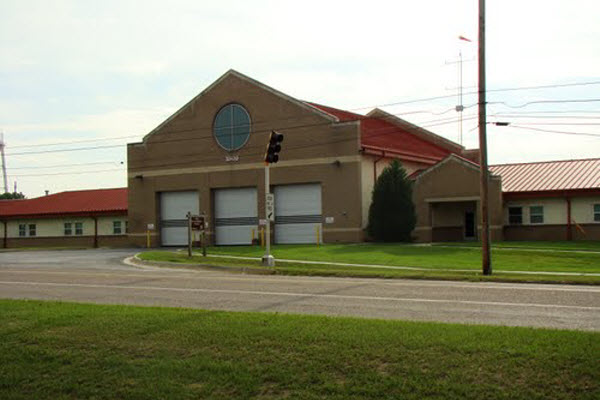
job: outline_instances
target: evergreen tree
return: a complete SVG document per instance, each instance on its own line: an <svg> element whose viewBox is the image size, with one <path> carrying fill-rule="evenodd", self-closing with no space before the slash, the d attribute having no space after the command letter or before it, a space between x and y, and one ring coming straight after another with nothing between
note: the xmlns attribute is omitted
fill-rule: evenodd
<svg viewBox="0 0 600 400"><path fill-rule="evenodd" d="M19 193L15 192L13 193L5 192L7 193L0 194L0 200L13 199L25 199L25 195L23 193Z"/></svg>
<svg viewBox="0 0 600 400"><path fill-rule="evenodd" d="M416 224L416 217L415 208L412 199L412 183L408 178L407 173L398 160L394 160L384 170L378 178L374 186L372 194L372 201L369 210L368 232L371 238L377 241L389 242L410 241L412 232Z"/></svg>

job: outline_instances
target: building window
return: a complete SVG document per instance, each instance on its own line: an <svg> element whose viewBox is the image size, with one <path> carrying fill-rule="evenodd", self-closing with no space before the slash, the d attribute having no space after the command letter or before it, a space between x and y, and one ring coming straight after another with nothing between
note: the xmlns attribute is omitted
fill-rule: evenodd
<svg viewBox="0 0 600 400"><path fill-rule="evenodd" d="M522 214L522 207L510 207L508 208L509 214L509 224L512 225L521 225L523 221Z"/></svg>
<svg viewBox="0 0 600 400"><path fill-rule="evenodd" d="M219 145L227 151L234 151L239 149L245 145L249 138L251 123L249 114L244 107L238 104L228 104L219 110L214 120L213 129L214 136Z"/></svg>
<svg viewBox="0 0 600 400"><path fill-rule="evenodd" d="M26 235L26 224L19 224L19 237L25 237Z"/></svg>
<svg viewBox="0 0 600 400"><path fill-rule="evenodd" d="M64 223L64 235L67 236L72 235L72 223L68 222L69 223Z"/></svg>
<svg viewBox="0 0 600 400"><path fill-rule="evenodd" d="M544 223L544 215L543 206L531 206L530 209L530 223L535 224L540 224Z"/></svg>
<svg viewBox="0 0 600 400"><path fill-rule="evenodd" d="M592 207L594 207L593 214L594 212L594 221L596 222L600 222L600 204L596 204Z"/></svg>
<svg viewBox="0 0 600 400"><path fill-rule="evenodd" d="M121 234L122 232L121 223L122 225L121 221L113 221L113 234Z"/></svg>
<svg viewBox="0 0 600 400"><path fill-rule="evenodd" d="M79 222L76 222L75 225L75 235L83 235L83 223Z"/></svg>
<svg viewBox="0 0 600 400"><path fill-rule="evenodd" d="M29 236L36 236L36 224L30 224L28 225L29 231Z"/></svg>

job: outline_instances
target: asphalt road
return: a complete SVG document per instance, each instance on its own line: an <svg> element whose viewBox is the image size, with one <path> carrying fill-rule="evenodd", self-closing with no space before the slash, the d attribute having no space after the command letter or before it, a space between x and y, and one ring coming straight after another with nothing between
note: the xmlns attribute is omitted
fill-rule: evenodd
<svg viewBox="0 0 600 400"><path fill-rule="evenodd" d="M128 304L152 306L187 307L217 310L260 311L410 320L539 327L600 331L600 287L566 285L480 283L429 281L247 275L218 271L170 269L126 265L121 261L136 250L70 250L62 251L9 252L0 253L0 298L39 299L115 304Z"/></svg>

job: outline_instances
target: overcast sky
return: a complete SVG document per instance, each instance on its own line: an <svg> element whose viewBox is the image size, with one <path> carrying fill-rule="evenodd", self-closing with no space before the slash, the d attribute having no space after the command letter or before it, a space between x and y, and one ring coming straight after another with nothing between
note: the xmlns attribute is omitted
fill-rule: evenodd
<svg viewBox="0 0 600 400"><path fill-rule="evenodd" d="M1 1L0 6L0 128L4 133L10 192L15 182L28 197L68 190L126 186L126 143L137 141L230 68L297 98L364 113L377 106L453 140L459 141L458 115L453 109L457 103L458 55L462 51L464 96L463 145L477 148L476 96L477 68L477 0L365 1L143 1ZM489 92L488 121L510 121L510 127L488 126L490 163L496 163L600 157L600 114L600 95L600 2L589 0L487 0L487 85L489 90L537 86L581 84L577 86ZM446 96L451 97L407 103L414 100ZM459 34L472 39L472 43L458 40Z"/></svg>

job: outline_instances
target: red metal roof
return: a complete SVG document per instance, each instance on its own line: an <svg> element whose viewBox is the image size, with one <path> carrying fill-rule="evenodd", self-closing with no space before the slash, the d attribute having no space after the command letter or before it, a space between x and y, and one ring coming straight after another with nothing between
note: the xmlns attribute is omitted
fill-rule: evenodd
<svg viewBox="0 0 600 400"><path fill-rule="evenodd" d="M0 217L40 216L86 214L127 213L128 204L128 192L127 188L118 188L114 189L105 189L74 191L69 191L31 199L17 200L0 200Z"/></svg>
<svg viewBox="0 0 600 400"><path fill-rule="evenodd" d="M416 135L401 127L390 122L385 119L371 116L366 116L318 104L308 102L307 104L333 115L338 118L341 122L356 121L360 121L361 131L361 146L378 154L385 152L417 161L433 164L443 159L453 152L435 144Z"/></svg>
<svg viewBox="0 0 600 400"><path fill-rule="evenodd" d="M571 160L497 165L490 166L490 170L493 174L502 176L502 192L519 192L556 191L579 190L600 189L600 158L592 159Z"/></svg>

